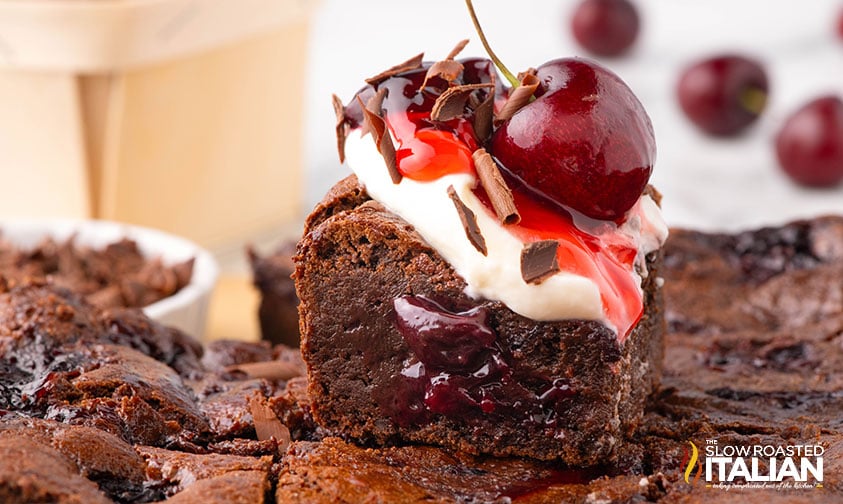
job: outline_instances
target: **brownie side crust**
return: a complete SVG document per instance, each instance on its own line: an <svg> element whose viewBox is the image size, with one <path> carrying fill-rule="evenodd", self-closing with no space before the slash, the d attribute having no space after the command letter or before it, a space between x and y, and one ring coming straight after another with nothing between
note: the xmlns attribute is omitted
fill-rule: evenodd
<svg viewBox="0 0 843 504"><path fill-rule="evenodd" d="M361 199L362 190L351 177L338 184L309 220L296 259L295 280L299 296L303 357L308 364L309 391L314 418L325 428L364 443L385 444L408 442L434 444L471 453L526 456L546 460L560 459L571 465L588 466L611 460L624 436L635 430L643 412L644 401L657 380L663 330L660 293L656 283L659 256L648 257L649 275L645 282L645 314L623 345L604 325L591 321L536 322L516 314L499 302L472 299L464 294L465 282L408 224L374 201ZM423 338L415 338L399 329L395 302L401 297L467 320L481 320L494 336L493 341L447 341L438 346ZM436 362L437 356L445 354L446 365ZM489 379L476 379L485 372Z"/></svg>

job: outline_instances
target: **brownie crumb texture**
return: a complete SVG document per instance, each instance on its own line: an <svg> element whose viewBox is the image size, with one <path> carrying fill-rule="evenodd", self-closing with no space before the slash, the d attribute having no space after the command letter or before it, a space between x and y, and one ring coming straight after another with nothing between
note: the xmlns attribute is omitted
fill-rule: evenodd
<svg viewBox="0 0 843 504"><path fill-rule="evenodd" d="M261 343L216 341L206 350L189 336L150 320L137 309L100 309L80 295L41 279L10 285L0 295L0 503L60 502L69 503L178 501L183 502L273 502L278 468L291 441L287 425L298 441L315 441L320 437L309 415L286 385L291 378L305 375L298 350ZM257 365L285 370L256 376L248 370ZM259 405L263 424L255 425L255 405ZM274 434L286 431L286 440Z"/></svg>
<svg viewBox="0 0 843 504"><path fill-rule="evenodd" d="M148 258L142 254L136 242L130 239L121 239L102 248L96 248L78 245L73 237L65 241L57 241L51 238L46 238L34 248L19 248L3 238L0 228L0 272L7 282L20 282L30 279L49 279L55 285L67 288L86 297L87 301L101 308L140 308L175 294L189 283L192 275L194 259L166 266L159 257Z"/></svg>

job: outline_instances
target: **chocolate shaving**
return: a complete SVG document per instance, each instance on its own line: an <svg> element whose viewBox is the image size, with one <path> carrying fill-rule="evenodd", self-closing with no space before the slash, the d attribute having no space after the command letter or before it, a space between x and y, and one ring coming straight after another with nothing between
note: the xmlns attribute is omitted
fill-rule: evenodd
<svg viewBox="0 0 843 504"><path fill-rule="evenodd" d="M391 77L406 71L413 70L421 67L423 59L424 53L420 53L404 62L398 64L376 75L365 80L368 84L375 85Z"/></svg>
<svg viewBox="0 0 843 504"><path fill-rule="evenodd" d="M337 147L340 163L343 163L345 159L345 151L344 153L345 142L350 129L349 125L345 119L345 107L338 95L332 94L332 102L336 117L336 131Z"/></svg>
<svg viewBox="0 0 843 504"><path fill-rule="evenodd" d="M371 132L377 148L384 159L389 174L394 184L400 183L402 176L397 167L397 162L395 148L385 121L382 117L382 104L386 94L386 89L382 88L364 105L358 95L364 118L365 127Z"/></svg>
<svg viewBox="0 0 843 504"><path fill-rule="evenodd" d="M501 223L505 225L510 224L517 224L521 218L515 205L513 196L511 191L504 180L496 163L489 153L481 147L472 154L476 170L478 174L480 182L490 199L494 210Z"/></svg>
<svg viewBox="0 0 843 504"><path fill-rule="evenodd" d="M511 92L507 100L495 118L496 122L503 122L510 118L523 107L529 103L533 95L539 84L539 80L533 73L527 73L522 76L521 84Z"/></svg>
<svg viewBox="0 0 843 504"><path fill-rule="evenodd" d="M428 70L419 90L425 89L429 80L435 77L440 77L450 83L456 80L462 72L464 68L463 64L454 60L442 60L432 64Z"/></svg>
<svg viewBox="0 0 843 504"><path fill-rule="evenodd" d="M446 56L446 60L451 60L455 59L458 54L464 49L469 42L469 39L464 39L459 41L449 54Z"/></svg>
<svg viewBox="0 0 843 504"><path fill-rule="evenodd" d="M533 76L537 76L537 70L531 67L526 70L526 71L518 73L516 78L517 78L519 82L523 82L524 78L530 75Z"/></svg>
<svg viewBox="0 0 843 504"><path fill-rule="evenodd" d="M430 116L433 121L447 121L462 116L465 111L465 106L469 98L474 91L485 88L493 88L495 84L487 83L481 83L477 84L472 84L455 86L450 88L441 94L436 100L432 108Z"/></svg>
<svg viewBox="0 0 843 504"><path fill-rule="evenodd" d="M459 215L460 220L463 226L467 237L471 244L483 255L487 255L487 250L485 240L479 228L474 212L463 203L453 186L448 186L448 194L455 206Z"/></svg>
<svg viewBox="0 0 843 504"><path fill-rule="evenodd" d="M661 207L662 198L662 194L652 185L648 184L644 189L643 194L651 197L657 206Z"/></svg>
<svg viewBox="0 0 843 504"><path fill-rule="evenodd" d="M265 399L256 395L249 399L249 408L253 418L257 440L262 441L274 438L278 443L278 448L279 452L285 452L291 441L291 437L289 429L280 421L273 410L266 403Z"/></svg>
<svg viewBox="0 0 843 504"><path fill-rule="evenodd" d="M277 360L254 362L232 365L225 368L226 372L241 372L253 379L265 379L273 381L286 380L302 375L300 367L293 362Z"/></svg>
<svg viewBox="0 0 843 504"><path fill-rule="evenodd" d="M521 258L521 271L522 277L526 283L539 284L549 277L560 271L557 256L558 242L554 240L544 240L528 244L522 249Z"/></svg>
<svg viewBox="0 0 843 504"><path fill-rule="evenodd" d="M466 39L459 42L455 47L448 55L445 60L436 62L429 68L419 90L420 91L425 88L430 79L438 76L450 83L456 80L462 72L464 68L463 64L454 60L454 59L464 48L470 40Z"/></svg>
<svg viewBox="0 0 843 504"><path fill-rule="evenodd" d="M490 72L490 82L492 85L492 90L487 95L485 99L474 107L475 114L473 124L476 138L481 145L485 144L490 137L493 129L495 92L496 82L495 72Z"/></svg>

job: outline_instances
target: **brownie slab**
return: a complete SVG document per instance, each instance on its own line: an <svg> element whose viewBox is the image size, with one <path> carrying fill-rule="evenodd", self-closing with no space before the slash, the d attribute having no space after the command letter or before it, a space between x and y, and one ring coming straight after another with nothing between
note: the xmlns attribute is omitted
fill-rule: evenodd
<svg viewBox="0 0 843 504"><path fill-rule="evenodd" d="M643 318L623 344L600 322L577 320L537 322L518 315L499 302L472 299L465 294L465 281L405 222L367 197L353 176L337 185L310 217L296 257L295 283L300 300L302 355L307 363L312 414L324 428L364 443L382 444L409 442L432 444L472 453L525 456L546 460L560 459L571 465L586 466L602 463L614 457L623 438L635 430L643 412L644 401L657 379L663 331L660 293L657 284L659 256L649 256ZM419 318L432 321L434 329L412 325Z"/></svg>

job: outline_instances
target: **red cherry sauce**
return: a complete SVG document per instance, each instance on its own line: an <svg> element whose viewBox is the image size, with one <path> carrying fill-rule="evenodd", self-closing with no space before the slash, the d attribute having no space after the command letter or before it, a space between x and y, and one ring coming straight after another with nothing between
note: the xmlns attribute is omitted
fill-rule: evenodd
<svg viewBox="0 0 843 504"><path fill-rule="evenodd" d="M540 423L552 428L556 426L556 416L565 409L565 400L576 394L565 379L528 375L514 370L512 357L504 352L498 344L496 335L489 325L487 310L481 307L461 312L449 310L430 299L418 296L403 296L394 300L397 327L412 353L394 387L394 396L381 404L382 409L399 425L411 425L429 422L432 413L455 417L467 422L497 416L509 418L521 417L522 421Z"/></svg>
<svg viewBox="0 0 843 504"><path fill-rule="evenodd" d="M387 93L383 105L386 121L395 144L398 169L406 177L420 181L430 181L452 173L473 173L472 153L478 146L473 127L473 112L467 107L465 116L445 122L431 121L430 113L437 98L450 87L448 82L438 76L430 79L420 92L429 64L425 64L422 68L402 73L375 85L365 87L356 94L364 103L380 89L386 89ZM465 59L460 61L465 67L455 84L475 84L491 82L494 65L487 59ZM356 97L346 108L346 119L353 128L362 123L362 115ZM502 95L503 89L501 85L496 85L496 96ZM478 97L485 100L486 91L480 91ZM498 77L496 83L502 82Z"/></svg>
<svg viewBox="0 0 843 504"><path fill-rule="evenodd" d="M633 270L637 251L630 239L615 232L616 226L612 223L596 223L593 219L582 218L592 226L604 227L606 232L592 234L582 230L575 222L572 214L554 204L545 202L533 195L531 191L516 183L509 183L522 220L519 224L507 226L507 230L526 244L543 240L556 240L559 244L557 260L563 271L588 278L596 284L599 290L605 316L617 328L619 341L623 342L640 319L643 312L642 292L634 277L630 274ZM474 192L494 218L491 203L483 190L479 188Z"/></svg>

